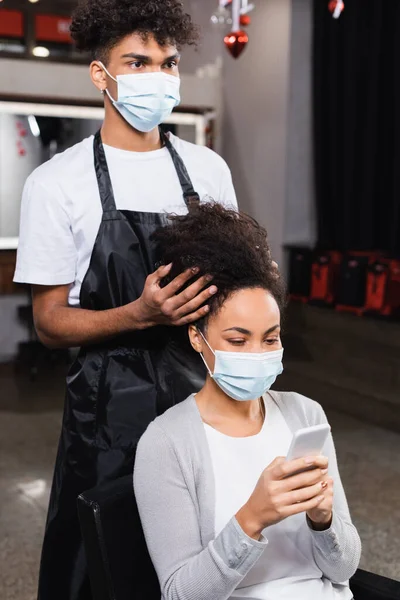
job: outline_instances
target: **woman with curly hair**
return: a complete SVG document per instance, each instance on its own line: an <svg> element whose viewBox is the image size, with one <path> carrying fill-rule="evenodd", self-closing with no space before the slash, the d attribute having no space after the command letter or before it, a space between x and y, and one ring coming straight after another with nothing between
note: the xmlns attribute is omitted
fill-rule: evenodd
<svg viewBox="0 0 400 600"><path fill-rule="evenodd" d="M225 162L208 148L200 147L162 133L158 127L180 101L179 61L181 47L196 43L197 31L180 0L82 0L73 15L71 32L78 48L91 56L90 74L93 83L104 96L105 119L100 132L67 150L36 170L26 184L23 200L16 281L32 284L35 323L41 341L52 347L81 347L80 352L68 375L64 416L44 540L39 587L39 600L89 600L91 595L76 506L79 493L131 472L137 441L150 422L159 414L200 387L206 374L201 359L186 361L177 326L195 321L207 313L207 301L217 291L206 274L178 293L191 279L195 272L189 268L160 292L159 282L169 271L168 265L155 272L157 261L150 235L166 221L166 212L184 213L200 202L214 198L217 202L237 207L230 172Z"/></svg>
<svg viewBox="0 0 400 600"><path fill-rule="evenodd" d="M202 205L190 215L173 217L171 223L156 235L165 264L172 262L173 268L165 282L194 265L203 273L212 274L218 291L210 302L207 315L188 327L192 351L201 355L208 372L207 380L199 392L156 418L139 441L134 472L134 489L147 543L159 580L163 600L225 600L232 598L259 600L347 600L353 597L347 582L357 569L361 548L359 537L352 523L338 469L331 435L324 448L324 456L312 456L291 461L285 460L293 433L299 429L328 422L322 409L317 403L295 393L271 392L270 387L282 370L281 317L285 302L284 286L271 261L265 230L250 218L216 205Z"/></svg>

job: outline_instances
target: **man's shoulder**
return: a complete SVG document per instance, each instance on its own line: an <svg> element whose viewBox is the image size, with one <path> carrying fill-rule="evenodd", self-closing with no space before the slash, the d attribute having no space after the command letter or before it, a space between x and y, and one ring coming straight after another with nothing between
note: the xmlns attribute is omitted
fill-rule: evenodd
<svg viewBox="0 0 400 600"><path fill-rule="evenodd" d="M65 180L70 181L83 172L87 171L88 167L93 163L93 155L91 151L93 144L93 135L74 145L62 152L56 155L35 169L28 178L28 181L45 186L55 182L59 183Z"/></svg>
<svg viewBox="0 0 400 600"><path fill-rule="evenodd" d="M195 144L184 140L174 135L170 134L171 141L178 153L182 158L184 162L188 160L201 163L203 169L206 166L213 168L215 170L228 170L228 167L224 159L214 151L208 147Z"/></svg>

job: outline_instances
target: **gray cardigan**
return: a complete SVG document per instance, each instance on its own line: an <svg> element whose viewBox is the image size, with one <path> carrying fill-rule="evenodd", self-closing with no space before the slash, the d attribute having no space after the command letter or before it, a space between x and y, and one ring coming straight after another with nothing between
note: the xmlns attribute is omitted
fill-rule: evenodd
<svg viewBox="0 0 400 600"><path fill-rule="evenodd" d="M245 534L234 516L216 538L214 528L215 495L212 463L202 420L194 396L190 396L187 400L175 406L151 423L139 442L134 472L134 487L147 545L160 582L163 600L227 600L264 551L267 541L256 541ZM322 532L309 530L313 541L315 562L326 578L339 587L355 573L360 560L361 546L358 534L352 523L338 470L333 441L331 435L324 452L329 457L329 474L334 478L334 514L331 528ZM300 428L327 422L326 417L320 405L298 394L270 392L292 432Z"/></svg>

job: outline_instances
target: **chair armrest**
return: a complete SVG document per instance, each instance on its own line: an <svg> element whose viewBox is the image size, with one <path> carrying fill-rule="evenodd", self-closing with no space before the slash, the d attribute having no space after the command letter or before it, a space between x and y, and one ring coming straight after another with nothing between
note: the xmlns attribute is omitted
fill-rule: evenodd
<svg viewBox="0 0 400 600"><path fill-rule="evenodd" d="M359 569L351 580L350 584L355 600L400 600L400 582Z"/></svg>
<svg viewBox="0 0 400 600"><path fill-rule="evenodd" d="M127 476L97 487L80 495L78 499L78 510L93 595L93 600L137 600L141 599L152 600L160 600L161 594L157 577L150 559L144 537L133 492L133 476Z"/></svg>

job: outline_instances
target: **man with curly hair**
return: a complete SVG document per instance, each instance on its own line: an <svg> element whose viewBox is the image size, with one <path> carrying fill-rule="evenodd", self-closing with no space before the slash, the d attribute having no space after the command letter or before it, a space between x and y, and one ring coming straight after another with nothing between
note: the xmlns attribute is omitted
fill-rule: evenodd
<svg viewBox="0 0 400 600"><path fill-rule="evenodd" d="M41 341L52 347L81 347L80 352L68 375L64 417L43 547L39 588L39 600L89 600L91 595L76 508L77 495L106 481L131 473L137 442L151 420L201 387L205 372L199 360L187 356L181 325L196 321L208 313L207 300L217 291L207 274L198 279L195 266L172 280L166 288L159 285L172 266L157 267L158 258L152 233L166 222L166 213L184 213L210 197L222 204L237 207L230 172L224 161L211 150L188 143L160 131L159 126L179 102L179 67L181 47L196 43L197 31L179 0L82 0L75 12L70 30L79 49L92 54L90 73L93 83L104 96L105 118L101 131L40 166L29 178L24 189L16 281L32 284L35 323ZM146 581L146 574L140 567L141 543L137 542L138 565L132 565Z"/></svg>

